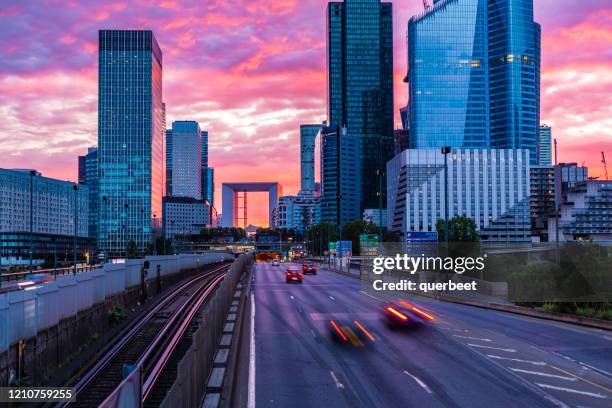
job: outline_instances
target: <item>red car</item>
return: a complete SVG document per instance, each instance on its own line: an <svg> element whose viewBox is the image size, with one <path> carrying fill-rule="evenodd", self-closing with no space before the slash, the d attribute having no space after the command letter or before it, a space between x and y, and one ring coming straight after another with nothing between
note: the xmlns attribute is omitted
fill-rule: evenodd
<svg viewBox="0 0 612 408"><path fill-rule="evenodd" d="M311 273L312 274L316 275L317 273L317 267L314 263L310 262L304 262L302 266L302 270L303 274Z"/></svg>
<svg viewBox="0 0 612 408"><path fill-rule="evenodd" d="M289 283L295 281L299 282L301 285L302 281L303 275L301 271L296 267L290 267L287 269L286 276L286 282Z"/></svg>

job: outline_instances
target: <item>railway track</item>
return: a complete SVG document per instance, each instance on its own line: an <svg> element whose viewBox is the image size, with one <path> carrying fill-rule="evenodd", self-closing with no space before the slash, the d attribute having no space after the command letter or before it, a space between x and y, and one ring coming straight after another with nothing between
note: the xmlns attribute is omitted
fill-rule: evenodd
<svg viewBox="0 0 612 408"><path fill-rule="evenodd" d="M144 401L150 400L155 404L163 398L165 391L174 380L173 373L176 367L166 369L168 362L190 343L190 335L194 325L194 317L224 277L229 265L222 265L182 283L129 328L109 349L80 379L74 386L76 390L76 401L66 404L59 404L55 407L62 407L68 405L72 407L97 407L118 387L124 376L123 370L127 366L142 366L143 380L142 394Z"/></svg>

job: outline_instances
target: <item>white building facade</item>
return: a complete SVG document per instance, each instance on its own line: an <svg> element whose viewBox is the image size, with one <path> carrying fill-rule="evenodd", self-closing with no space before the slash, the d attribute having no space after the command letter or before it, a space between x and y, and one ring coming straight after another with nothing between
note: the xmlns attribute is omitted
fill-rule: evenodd
<svg viewBox="0 0 612 408"><path fill-rule="evenodd" d="M447 156L448 180L448 217L465 216L474 220L482 240L508 242L523 242L530 241L530 184L529 151L525 149L452 149ZM402 152L387 163L387 226L404 238L408 232L423 231L436 231L436 221L445 218L445 156L439 149L410 149Z"/></svg>
<svg viewBox="0 0 612 408"><path fill-rule="evenodd" d="M164 236L171 239L176 236L181 236L194 234L198 234L202 229L210 226L210 206L206 200L198 200L187 197L165 197L163 205L164 214L163 221Z"/></svg>

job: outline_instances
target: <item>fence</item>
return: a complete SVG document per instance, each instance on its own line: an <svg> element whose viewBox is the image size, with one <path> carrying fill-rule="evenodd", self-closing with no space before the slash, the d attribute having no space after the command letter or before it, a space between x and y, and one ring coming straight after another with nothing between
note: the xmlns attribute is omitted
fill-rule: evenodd
<svg viewBox="0 0 612 408"><path fill-rule="evenodd" d="M12 345L23 339L27 339L36 336L38 332L58 324L60 320L75 315L80 311L87 309L113 295L140 284L141 269L145 260L150 264L146 280L156 279L158 267L161 278L184 270L197 268L204 265L234 258L231 254L213 253L203 254L183 254L172 256L153 256L142 259L128 260L124 263L106 264L99 268L73 275L58 276L54 281L31 287L24 290L0 294L0 352L4 352Z"/></svg>
<svg viewBox="0 0 612 408"><path fill-rule="evenodd" d="M161 405L162 408L167 408L179 406L184 407L199 407L203 397L208 376L212 370L215 353L222 334L224 325L232 300L235 289L244 272L250 268L253 262L253 254L244 254L233 264L228 274L204 309L200 325L194 334L192 345L177 365L177 377Z"/></svg>

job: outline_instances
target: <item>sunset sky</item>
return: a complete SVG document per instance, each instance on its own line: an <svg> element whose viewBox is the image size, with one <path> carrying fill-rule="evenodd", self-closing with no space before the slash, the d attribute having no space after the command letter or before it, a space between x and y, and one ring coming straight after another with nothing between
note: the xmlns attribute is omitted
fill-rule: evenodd
<svg viewBox="0 0 612 408"><path fill-rule="evenodd" d="M299 123L318 123L325 119L325 0L275 0L97 1L49 1L2 0L0 9L0 166L36 168L48 176L76 180L77 157L97 142L97 30L102 29L153 29L163 52L163 97L166 104L168 126L175 120L197 120L209 133L209 164L215 167L217 207L220 211L221 183L225 181L279 181L287 195L299 190ZM606 151L612 175L612 2L608 0L534 0L536 20L542 24L542 122L553 126L553 136L559 140L559 160L583 163L590 167L590 176L603 176L600 152ZM398 108L407 102L407 86L401 81L406 71L406 27L409 16L422 11L422 0L394 0L394 58L396 122L399 126ZM267 224L267 206L249 207L249 218L256 224ZM264 202L263 197L255 197L251 202Z"/></svg>

